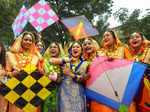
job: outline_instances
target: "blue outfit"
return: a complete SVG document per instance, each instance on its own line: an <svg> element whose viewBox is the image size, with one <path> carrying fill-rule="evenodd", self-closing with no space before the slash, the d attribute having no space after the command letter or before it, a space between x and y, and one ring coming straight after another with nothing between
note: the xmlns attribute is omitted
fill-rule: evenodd
<svg viewBox="0 0 150 112"><path fill-rule="evenodd" d="M62 79L63 79L60 85L59 84L58 93L58 112L86 112L86 101L85 88L83 84L75 81L70 77L65 75L62 75ZM76 72L72 72L76 75L80 75L81 77L84 76L87 70L88 64L86 61L81 60L82 62L78 63L81 65L76 66L75 71ZM72 69L71 63L69 63L65 65L71 69Z"/></svg>

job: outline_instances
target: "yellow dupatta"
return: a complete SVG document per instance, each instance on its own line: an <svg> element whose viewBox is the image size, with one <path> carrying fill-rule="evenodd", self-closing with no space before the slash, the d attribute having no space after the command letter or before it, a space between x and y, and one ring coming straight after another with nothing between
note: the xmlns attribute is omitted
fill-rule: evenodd
<svg viewBox="0 0 150 112"><path fill-rule="evenodd" d="M42 61L42 56L40 54L37 50L34 43L34 35L30 32L23 32L18 39L16 39L14 43L10 49L8 53L7 51L7 56L13 68L14 69L19 71L24 67L22 66L20 61L22 60L23 62L21 55L22 54L24 53L23 49L21 45L22 40L25 33L27 33L31 35L33 40L33 41L29 49L28 48L29 58L32 58L28 60L25 60L29 62L25 64L31 63L35 65L36 67L38 63L41 59Z"/></svg>
<svg viewBox="0 0 150 112"><path fill-rule="evenodd" d="M115 37L115 42L113 48L114 49L108 49L107 46L106 46L104 41L102 41L102 44L103 48L101 49L101 53L99 53L103 56L111 57L116 58L120 58L131 59L131 53L129 51L128 46L124 44L120 41L119 37L115 31L111 31L114 33Z"/></svg>
<svg viewBox="0 0 150 112"><path fill-rule="evenodd" d="M48 47L44 54L44 58L45 60L44 64L46 71L47 74L54 74L55 72L59 74L60 74L60 69L59 65L52 65L48 63L48 60L54 57L52 57L50 51L50 47ZM60 58L64 56L65 56L65 54L61 44L58 44L59 50L58 58Z"/></svg>
<svg viewBox="0 0 150 112"><path fill-rule="evenodd" d="M130 45L130 50L132 54L132 59L136 61L145 63L150 64L150 41L148 40L147 39L144 35L142 38L143 38L143 42L141 46L141 48L137 53L134 48Z"/></svg>
<svg viewBox="0 0 150 112"><path fill-rule="evenodd" d="M91 41L94 47L94 51L92 55L91 53L90 57L89 54L86 53L84 49L83 52L83 58L89 61L93 61L94 57L97 55L99 55L100 47L97 41L91 38L89 39L85 39L82 46L83 46L86 41L89 40Z"/></svg>

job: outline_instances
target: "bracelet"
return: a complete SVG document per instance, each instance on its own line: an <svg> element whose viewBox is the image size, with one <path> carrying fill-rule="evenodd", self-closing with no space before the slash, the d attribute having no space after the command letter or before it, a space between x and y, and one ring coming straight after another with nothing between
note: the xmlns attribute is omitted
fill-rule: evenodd
<svg viewBox="0 0 150 112"><path fill-rule="evenodd" d="M64 58L62 58L62 64L66 64L66 62Z"/></svg>
<svg viewBox="0 0 150 112"><path fill-rule="evenodd" d="M75 82L77 79L77 75L74 74L74 77L72 78Z"/></svg>
<svg viewBox="0 0 150 112"><path fill-rule="evenodd" d="M49 63L52 64L53 62L53 60L51 59L49 59Z"/></svg>
<svg viewBox="0 0 150 112"><path fill-rule="evenodd" d="M73 80L77 82L81 79L81 77L75 74L74 73L74 77Z"/></svg>

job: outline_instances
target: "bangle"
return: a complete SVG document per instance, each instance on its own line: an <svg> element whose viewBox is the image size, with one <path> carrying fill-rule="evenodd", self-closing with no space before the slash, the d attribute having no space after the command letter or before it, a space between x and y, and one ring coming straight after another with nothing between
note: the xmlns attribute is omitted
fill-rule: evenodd
<svg viewBox="0 0 150 112"><path fill-rule="evenodd" d="M71 78L75 81L78 82L81 78L81 77L75 74L74 73L74 78Z"/></svg>
<svg viewBox="0 0 150 112"><path fill-rule="evenodd" d="M66 62L64 58L62 58L62 64L66 64Z"/></svg>
<svg viewBox="0 0 150 112"><path fill-rule="evenodd" d="M72 78L75 82L77 78L77 77L74 73L74 77Z"/></svg>
<svg viewBox="0 0 150 112"><path fill-rule="evenodd" d="M53 60L51 59L49 59L49 63L52 64L53 64Z"/></svg>

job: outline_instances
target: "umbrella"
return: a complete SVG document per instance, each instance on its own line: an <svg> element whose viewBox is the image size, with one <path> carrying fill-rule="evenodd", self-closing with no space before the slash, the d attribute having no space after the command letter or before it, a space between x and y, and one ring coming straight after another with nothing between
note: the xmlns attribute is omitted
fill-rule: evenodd
<svg viewBox="0 0 150 112"><path fill-rule="evenodd" d="M142 78L146 68L146 65L144 64L132 61L130 61L123 59L115 59L111 61L108 61L106 57L104 57L100 56L100 57L95 58L91 68L91 77L88 81L86 87L86 91L87 97L96 101L100 103L110 107L116 110L128 110L128 108L130 105L135 95L136 94L140 84L140 82Z"/></svg>

